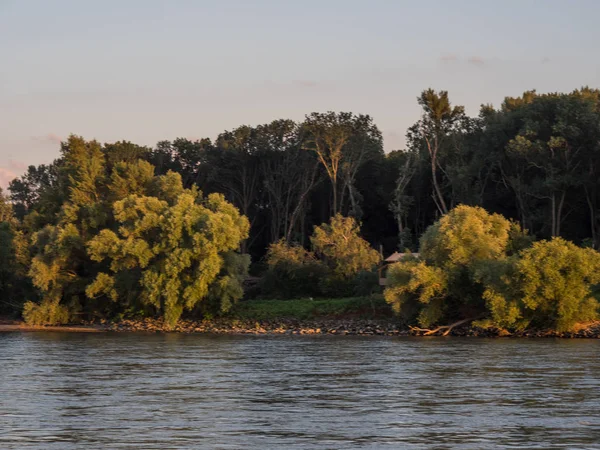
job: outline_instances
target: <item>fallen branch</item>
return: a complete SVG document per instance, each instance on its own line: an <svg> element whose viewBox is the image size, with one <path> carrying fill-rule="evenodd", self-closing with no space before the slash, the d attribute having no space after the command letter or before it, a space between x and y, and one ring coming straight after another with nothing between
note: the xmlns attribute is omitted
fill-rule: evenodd
<svg viewBox="0 0 600 450"><path fill-rule="evenodd" d="M447 325L440 326L434 329L427 329L415 327L410 327L411 331L422 332L424 336L429 336L434 335L440 331L445 330L441 335L446 337L452 330L452 329L456 327L472 321L477 319L480 317L470 317L472 318L463 319L454 323Z"/></svg>

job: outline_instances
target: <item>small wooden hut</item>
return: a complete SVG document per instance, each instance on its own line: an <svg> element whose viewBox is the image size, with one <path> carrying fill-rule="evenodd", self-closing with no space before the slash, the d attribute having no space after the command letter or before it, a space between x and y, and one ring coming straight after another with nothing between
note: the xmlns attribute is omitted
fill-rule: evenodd
<svg viewBox="0 0 600 450"><path fill-rule="evenodd" d="M410 256L417 258L421 257L419 253L404 252L402 253L398 252L394 252L393 254L384 259L382 264L379 270L379 282L380 286L387 286L386 272L389 265L399 261Z"/></svg>

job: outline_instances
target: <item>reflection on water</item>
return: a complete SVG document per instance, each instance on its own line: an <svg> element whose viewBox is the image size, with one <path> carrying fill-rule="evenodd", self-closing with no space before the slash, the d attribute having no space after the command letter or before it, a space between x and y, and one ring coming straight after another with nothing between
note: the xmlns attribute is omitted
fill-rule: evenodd
<svg viewBox="0 0 600 450"><path fill-rule="evenodd" d="M148 334L0 333L0 449L144 448L271 449L296 448L350 449L355 448L600 448L600 341L432 338L214 336L169 334Z"/></svg>

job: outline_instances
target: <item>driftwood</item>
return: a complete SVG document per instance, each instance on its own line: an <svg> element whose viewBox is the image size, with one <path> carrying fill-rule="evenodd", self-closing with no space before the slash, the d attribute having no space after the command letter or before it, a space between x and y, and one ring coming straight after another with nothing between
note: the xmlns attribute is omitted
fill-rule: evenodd
<svg viewBox="0 0 600 450"><path fill-rule="evenodd" d="M435 335L443 330L442 336L448 336L452 329L456 327L472 321L478 319L478 317L472 317L465 319L452 323L452 324L440 326L434 329L425 329L411 326L410 330L415 332L422 333L423 336L428 336Z"/></svg>

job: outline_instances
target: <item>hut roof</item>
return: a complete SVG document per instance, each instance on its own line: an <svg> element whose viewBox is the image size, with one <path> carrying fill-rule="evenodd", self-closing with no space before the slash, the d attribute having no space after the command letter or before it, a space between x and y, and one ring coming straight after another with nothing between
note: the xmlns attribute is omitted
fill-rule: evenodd
<svg viewBox="0 0 600 450"><path fill-rule="evenodd" d="M396 262L405 258L408 256L413 256L418 258L419 257L419 253L408 253L410 252L404 253L395 252L384 260L386 261L384 262Z"/></svg>

